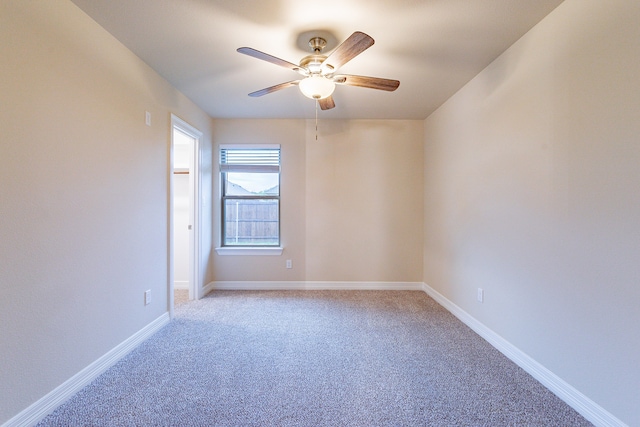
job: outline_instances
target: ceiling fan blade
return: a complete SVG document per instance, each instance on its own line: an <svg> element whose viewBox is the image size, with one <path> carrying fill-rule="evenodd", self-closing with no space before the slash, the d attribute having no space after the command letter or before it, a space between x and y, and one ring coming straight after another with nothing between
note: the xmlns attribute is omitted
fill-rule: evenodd
<svg viewBox="0 0 640 427"><path fill-rule="evenodd" d="M394 80L381 78L353 75L336 75L333 79L336 84L341 84L375 89L389 91L394 91L399 87L400 83L398 80Z"/></svg>
<svg viewBox="0 0 640 427"><path fill-rule="evenodd" d="M269 87L250 93L249 92L249 96L254 97L259 97L273 92L293 86L297 85L301 81L299 80L294 80L296 81L292 81L283 83Z"/></svg>
<svg viewBox="0 0 640 427"><path fill-rule="evenodd" d="M331 109L335 107L335 103L332 97L333 96L331 96L321 99L318 100L321 110L327 110Z"/></svg>
<svg viewBox="0 0 640 427"><path fill-rule="evenodd" d="M256 58L262 60L269 62L276 65L290 69L304 75L308 74L306 70L298 65L292 63L257 50L249 47L242 47L237 49L237 52Z"/></svg>
<svg viewBox="0 0 640 427"><path fill-rule="evenodd" d="M322 65L324 66L329 65L335 70L342 66L355 57L374 44L374 39L364 33L358 31L355 32L332 52L325 60Z"/></svg>

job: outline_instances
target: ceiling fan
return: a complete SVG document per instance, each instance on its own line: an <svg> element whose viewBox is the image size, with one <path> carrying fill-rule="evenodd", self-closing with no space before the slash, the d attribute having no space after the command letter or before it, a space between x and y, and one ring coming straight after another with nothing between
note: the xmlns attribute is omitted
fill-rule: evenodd
<svg viewBox="0 0 640 427"><path fill-rule="evenodd" d="M355 32L327 56L321 53L327 43L323 37L311 37L309 44L313 51L312 55L305 56L298 65L248 47L243 47L236 49L240 53L284 67L299 73L304 78L279 84L250 93L250 97L258 97L293 86L298 85L302 93L309 98L317 100L322 110L327 110L336 107L332 95L336 84L362 87L388 91L395 91L401 82L395 80L355 75L335 74L339 68L374 44L374 40L368 35L359 31Z"/></svg>

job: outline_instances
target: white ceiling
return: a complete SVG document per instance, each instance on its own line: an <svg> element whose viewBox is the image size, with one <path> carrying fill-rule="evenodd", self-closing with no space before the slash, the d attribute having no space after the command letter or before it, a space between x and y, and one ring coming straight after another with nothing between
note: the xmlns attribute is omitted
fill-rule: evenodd
<svg viewBox="0 0 640 427"><path fill-rule="evenodd" d="M257 98L246 96L250 92L299 78L296 72L235 52L238 47L247 46L294 63L311 52L300 49L307 40L299 40L299 34L314 30L327 30L335 36L333 48L355 31L365 32L375 39L375 44L340 69L340 73L380 77L400 80L400 87L394 92L339 85L333 95L337 108L319 112L321 118L424 119L454 93L563 1L561 0L325 0L321 1L281 0L71 0L173 85L214 118L314 118L315 103L301 94L296 86Z"/></svg>

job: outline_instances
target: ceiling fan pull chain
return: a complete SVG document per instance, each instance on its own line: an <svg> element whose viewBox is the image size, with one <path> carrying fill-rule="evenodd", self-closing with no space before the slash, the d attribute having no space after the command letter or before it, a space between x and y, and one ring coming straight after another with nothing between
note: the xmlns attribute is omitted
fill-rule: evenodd
<svg viewBox="0 0 640 427"><path fill-rule="evenodd" d="M316 142L318 139L318 109L319 101L316 97L315 114L315 132L316 132L315 136Z"/></svg>

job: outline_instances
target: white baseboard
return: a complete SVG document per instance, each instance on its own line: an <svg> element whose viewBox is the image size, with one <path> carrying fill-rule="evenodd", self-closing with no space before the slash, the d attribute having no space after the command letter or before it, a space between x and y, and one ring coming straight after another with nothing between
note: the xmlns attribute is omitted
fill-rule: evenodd
<svg viewBox="0 0 640 427"><path fill-rule="evenodd" d="M43 397L5 423L1 427L26 427L35 425L59 406L91 382L164 326L168 324L170 320L169 314L165 313L85 368Z"/></svg>
<svg viewBox="0 0 640 427"><path fill-rule="evenodd" d="M346 282L308 281L294 282L292 281L217 281L208 283L203 289L202 296L213 290L418 290L423 291L423 283L417 282Z"/></svg>
<svg viewBox="0 0 640 427"><path fill-rule="evenodd" d="M432 288L426 284L423 284L423 290L437 302L469 327L503 354L523 369L597 427L628 427L627 425L600 406L515 346L490 329Z"/></svg>
<svg viewBox="0 0 640 427"><path fill-rule="evenodd" d="M189 281L174 281L174 290L188 290L189 288Z"/></svg>

